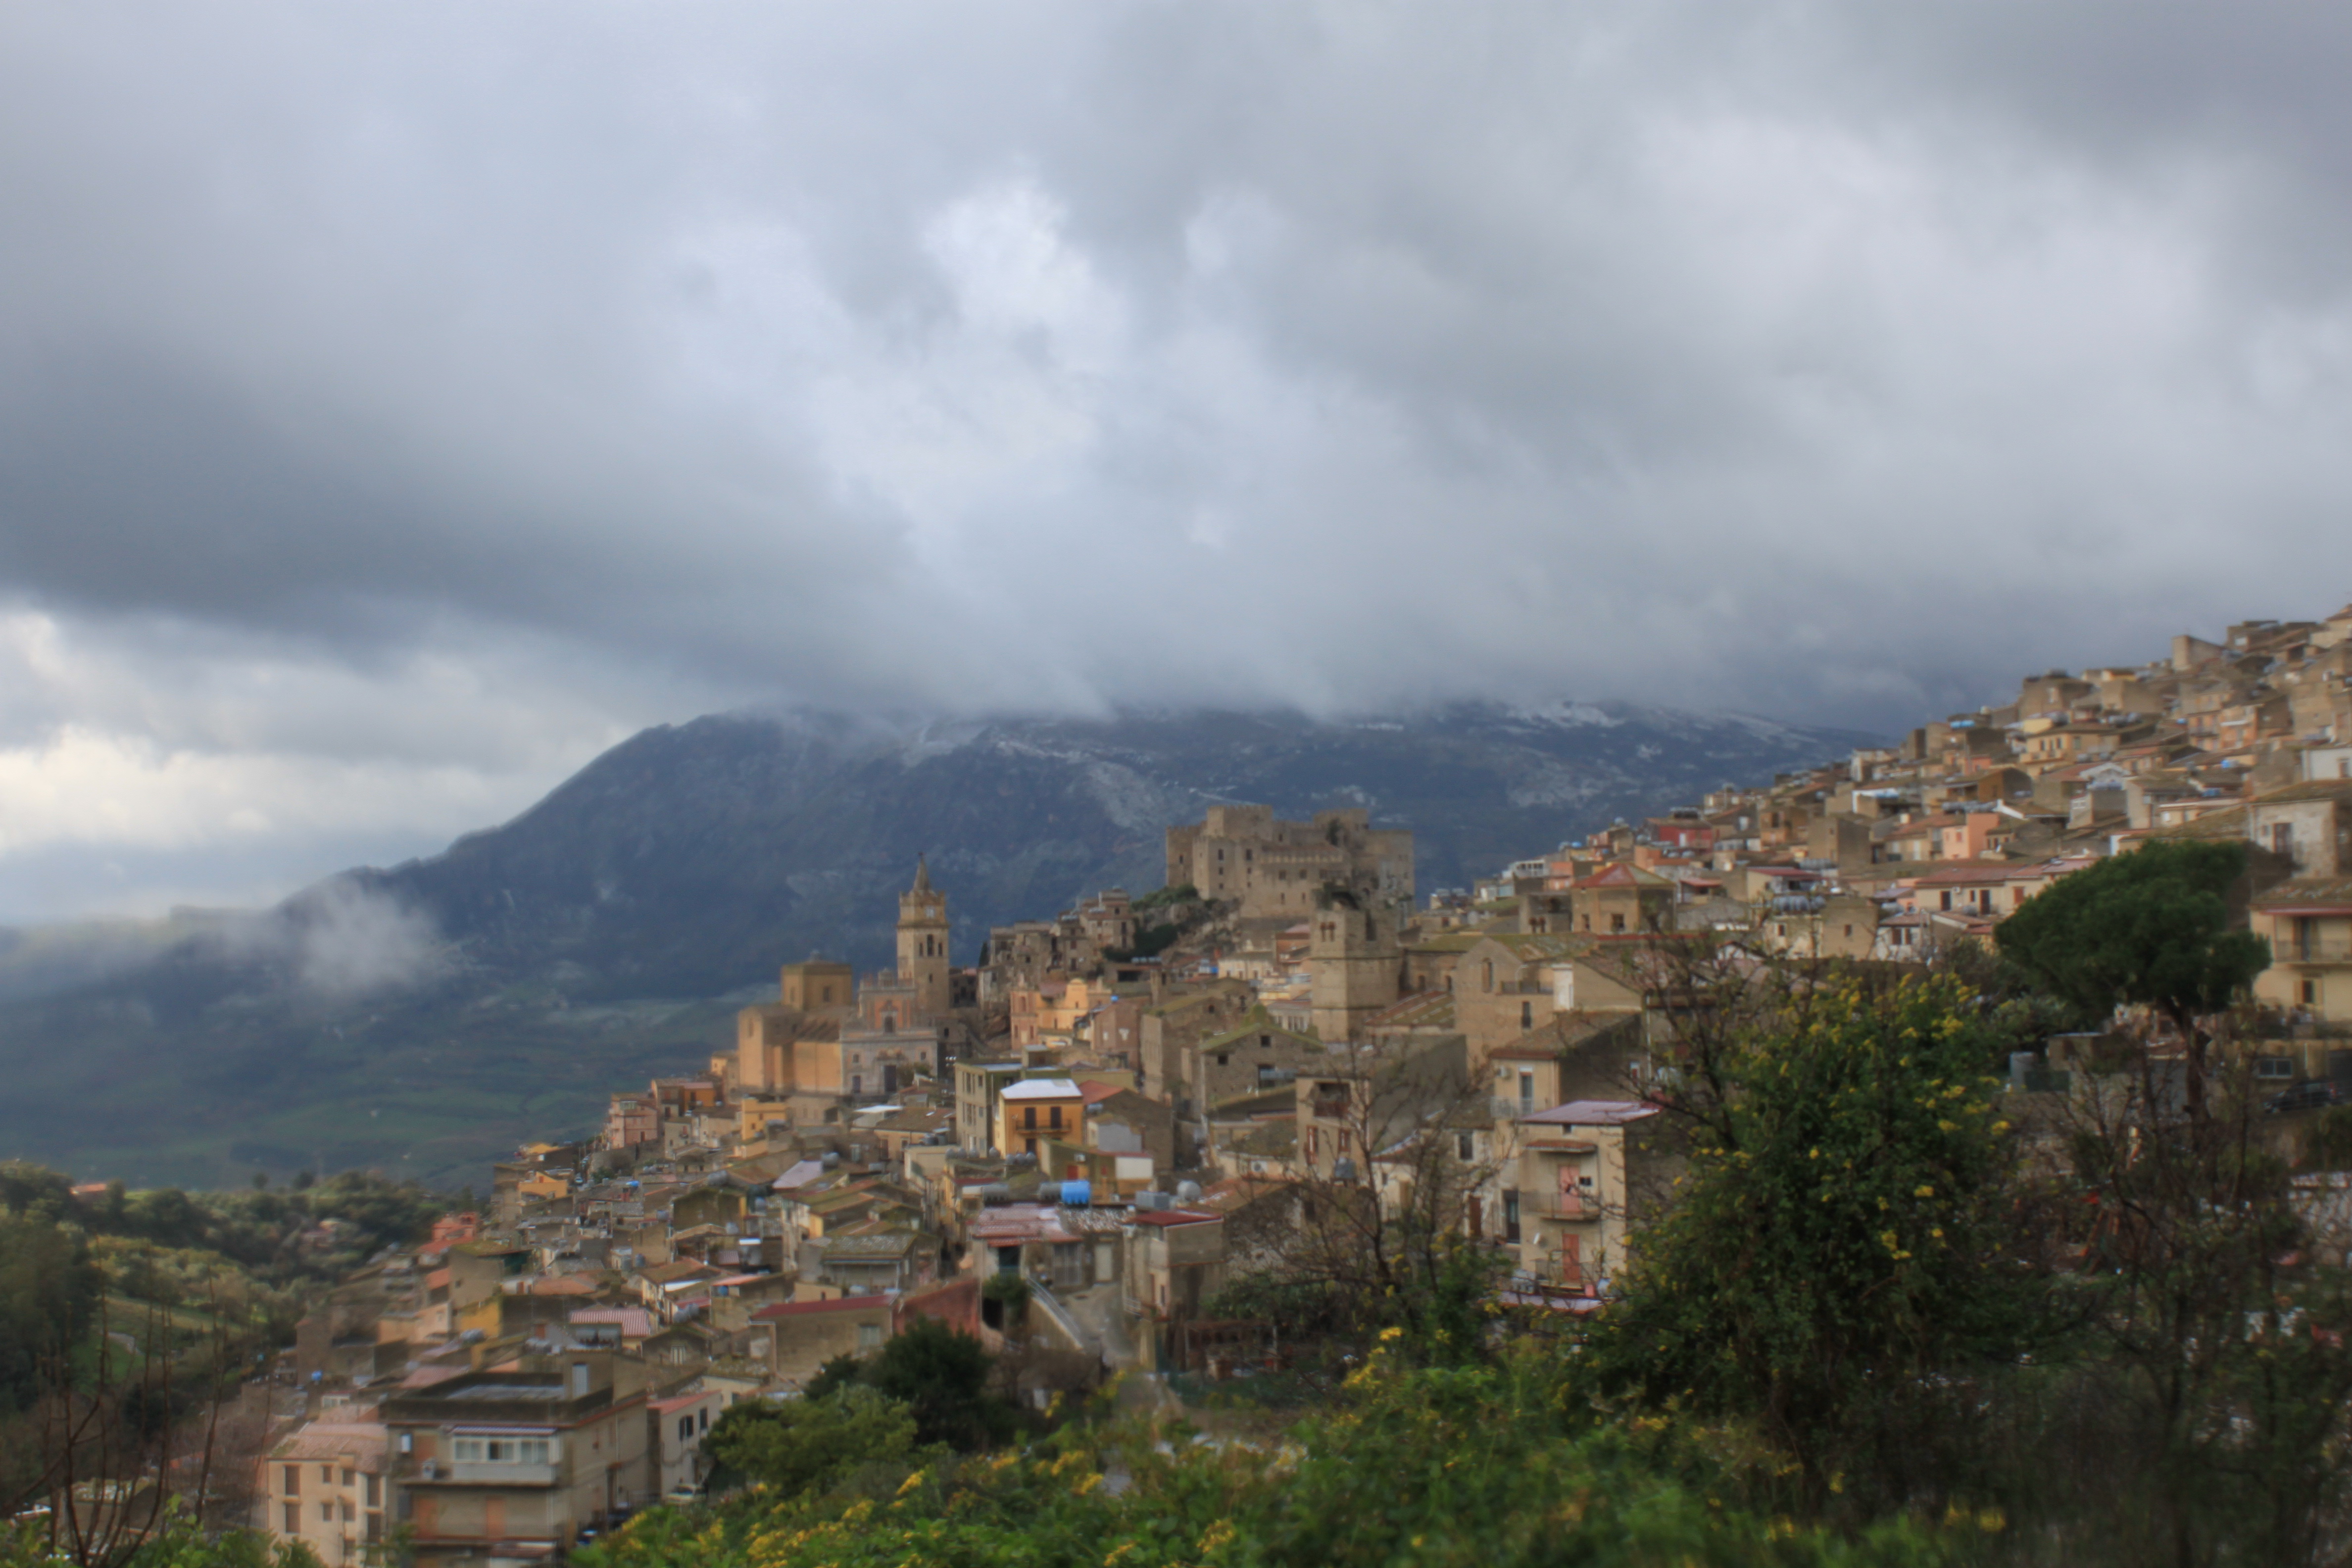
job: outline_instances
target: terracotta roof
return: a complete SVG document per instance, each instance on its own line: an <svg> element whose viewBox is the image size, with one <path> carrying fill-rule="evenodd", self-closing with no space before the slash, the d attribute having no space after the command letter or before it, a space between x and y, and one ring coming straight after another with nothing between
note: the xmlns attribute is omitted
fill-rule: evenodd
<svg viewBox="0 0 2352 1568"><path fill-rule="evenodd" d="M2189 821L2153 830L2147 837L2153 839L2226 839L2243 838L2247 835L2248 807L2242 803L2202 813Z"/></svg>
<svg viewBox="0 0 2352 1568"><path fill-rule="evenodd" d="M2352 780L2321 780L2296 784L2256 795L2253 804L2262 805L2321 800L2336 800L2352 803Z"/></svg>
<svg viewBox="0 0 2352 1568"><path fill-rule="evenodd" d="M773 1321L784 1318L851 1310L868 1310L889 1306L891 1299L888 1295L877 1293L824 1301L778 1303L761 1308L750 1314L750 1321Z"/></svg>
<svg viewBox="0 0 2352 1568"><path fill-rule="evenodd" d="M2273 915L2302 913L2333 915L2352 912L2352 879L2296 879L2274 886L2252 900L2251 908Z"/></svg>
<svg viewBox="0 0 2352 1568"><path fill-rule="evenodd" d="M1411 1029L1452 1029L1456 1026L1457 1016L1454 995L1444 992L1423 992L1407 996L1369 1016L1362 1026L1367 1028L1382 1027Z"/></svg>
<svg viewBox="0 0 2352 1568"><path fill-rule="evenodd" d="M1213 1222L1223 1217L1220 1214L1181 1210L1135 1211L1129 1217L1130 1223L1159 1228Z"/></svg>
<svg viewBox="0 0 2352 1568"><path fill-rule="evenodd" d="M1643 1101L1585 1100L1569 1102L1555 1108L1519 1119L1520 1124L1570 1127L1591 1125L1620 1125L1658 1114L1657 1108Z"/></svg>
<svg viewBox="0 0 2352 1568"><path fill-rule="evenodd" d="M1616 888L1658 889L1672 887L1672 880L1622 862L1616 862L1570 884L1576 889L1601 889Z"/></svg>

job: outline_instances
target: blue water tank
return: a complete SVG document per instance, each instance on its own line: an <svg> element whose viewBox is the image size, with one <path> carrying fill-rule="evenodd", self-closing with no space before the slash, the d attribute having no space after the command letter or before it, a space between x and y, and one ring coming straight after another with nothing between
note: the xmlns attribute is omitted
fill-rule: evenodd
<svg viewBox="0 0 2352 1568"><path fill-rule="evenodd" d="M1089 1207L1091 1201L1091 1186L1089 1182L1082 1180L1069 1180L1061 1184L1061 1203L1064 1206L1077 1207Z"/></svg>

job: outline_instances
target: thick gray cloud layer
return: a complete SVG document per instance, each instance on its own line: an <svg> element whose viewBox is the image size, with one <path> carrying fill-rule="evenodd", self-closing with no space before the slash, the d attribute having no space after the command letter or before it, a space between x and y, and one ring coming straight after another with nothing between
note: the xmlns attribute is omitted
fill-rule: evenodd
<svg viewBox="0 0 2352 1568"><path fill-rule="evenodd" d="M1189 700L1366 707L1461 694L1612 696L1876 724L1986 696L2031 667L2147 655L2173 629L2332 608L2352 591L2346 267L2352 130L2334 75L2352 36L2341 11L2078 4L1509 6L1324 5L109 5L14 6L0 44L0 916L228 888L237 856L432 839L502 815L629 727L729 702L782 700L1028 710ZM128 891L61 897L84 848Z"/></svg>

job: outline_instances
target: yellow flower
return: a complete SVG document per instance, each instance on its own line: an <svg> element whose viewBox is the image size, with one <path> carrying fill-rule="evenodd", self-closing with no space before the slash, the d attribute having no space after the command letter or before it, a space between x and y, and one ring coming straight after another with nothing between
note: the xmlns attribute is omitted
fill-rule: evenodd
<svg viewBox="0 0 2352 1568"><path fill-rule="evenodd" d="M1932 1198L1935 1194L1932 1185L1923 1184L1915 1189L1915 1197L1921 1198Z"/></svg>
<svg viewBox="0 0 2352 1568"><path fill-rule="evenodd" d="M1384 1342L1391 1342L1402 1338L1403 1331L1401 1326L1391 1326L1381 1331L1378 1338Z"/></svg>

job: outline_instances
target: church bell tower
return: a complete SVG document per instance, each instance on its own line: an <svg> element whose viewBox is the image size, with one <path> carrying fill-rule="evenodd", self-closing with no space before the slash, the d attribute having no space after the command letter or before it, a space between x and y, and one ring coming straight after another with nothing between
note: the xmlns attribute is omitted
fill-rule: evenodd
<svg viewBox="0 0 2352 1568"><path fill-rule="evenodd" d="M898 975L900 983L914 987L915 1005L922 1017L937 1017L947 1013L950 1004L949 922L945 895L932 888L925 860L920 856L912 889L899 896L900 910L897 928Z"/></svg>

